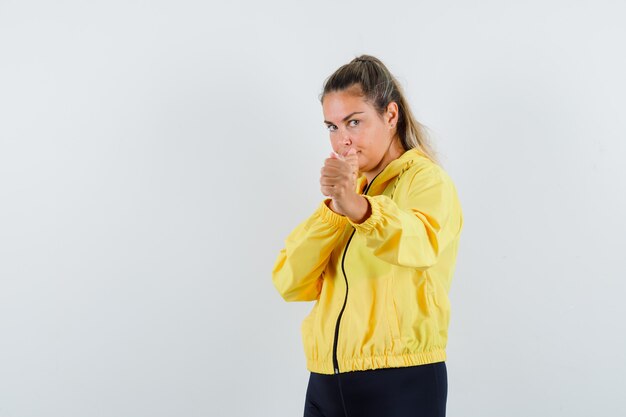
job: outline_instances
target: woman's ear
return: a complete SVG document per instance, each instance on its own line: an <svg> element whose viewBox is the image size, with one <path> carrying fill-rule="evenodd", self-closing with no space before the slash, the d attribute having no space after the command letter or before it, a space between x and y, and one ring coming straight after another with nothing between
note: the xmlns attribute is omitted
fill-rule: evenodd
<svg viewBox="0 0 626 417"><path fill-rule="evenodd" d="M398 116L398 108L397 103L392 101L388 104L387 109L386 119L387 123L390 127L392 127L397 124Z"/></svg>

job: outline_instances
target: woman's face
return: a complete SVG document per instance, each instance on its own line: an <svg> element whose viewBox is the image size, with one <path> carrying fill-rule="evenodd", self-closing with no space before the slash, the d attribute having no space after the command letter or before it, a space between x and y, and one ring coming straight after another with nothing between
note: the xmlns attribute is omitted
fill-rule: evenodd
<svg viewBox="0 0 626 417"><path fill-rule="evenodd" d="M357 152L360 173L366 173L376 171L381 164L385 155L390 150L390 144L396 131L391 125L397 125L397 104L392 102L388 108L388 112L384 113L382 119L372 105L365 102L363 97L358 96L358 87L350 89L328 93L323 98L323 107L324 121L329 132L331 144L334 151L341 155L345 154L350 148L354 148Z"/></svg>

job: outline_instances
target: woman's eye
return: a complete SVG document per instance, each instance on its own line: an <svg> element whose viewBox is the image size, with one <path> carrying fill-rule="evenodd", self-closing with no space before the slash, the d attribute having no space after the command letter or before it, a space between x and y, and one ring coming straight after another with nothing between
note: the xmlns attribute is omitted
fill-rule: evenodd
<svg viewBox="0 0 626 417"><path fill-rule="evenodd" d="M336 130L334 125L326 125L327 130L334 132ZM361 121L354 119L352 120L350 120L349 123L356 122L350 126L354 126L352 127L356 126Z"/></svg>

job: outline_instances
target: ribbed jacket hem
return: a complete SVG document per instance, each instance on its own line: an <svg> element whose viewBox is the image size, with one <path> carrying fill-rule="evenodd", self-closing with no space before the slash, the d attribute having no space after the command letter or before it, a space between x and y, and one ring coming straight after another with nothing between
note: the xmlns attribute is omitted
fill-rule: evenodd
<svg viewBox="0 0 626 417"><path fill-rule="evenodd" d="M333 211L329 208L327 204L331 199L327 198L320 203L315 213L317 215L325 222L339 228L346 225L348 221L346 217L338 214Z"/></svg>
<svg viewBox="0 0 626 417"><path fill-rule="evenodd" d="M339 359L339 369L340 373L363 370L386 368L403 367L428 364L432 363L441 362L446 360L446 349L436 350L437 351L422 352L392 356L388 355L343 359ZM334 374L332 359L326 360L315 360L306 358L307 369L312 372L323 374Z"/></svg>

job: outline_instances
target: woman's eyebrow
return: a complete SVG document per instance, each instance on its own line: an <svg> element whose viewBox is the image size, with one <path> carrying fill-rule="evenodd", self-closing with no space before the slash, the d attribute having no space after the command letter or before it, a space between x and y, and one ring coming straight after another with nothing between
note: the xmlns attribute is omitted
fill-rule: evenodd
<svg viewBox="0 0 626 417"><path fill-rule="evenodd" d="M362 112L354 112L346 116L341 120L344 121L345 121L351 117L356 114L365 113L361 111ZM332 124L333 123L325 120L324 119L324 123L328 124Z"/></svg>

